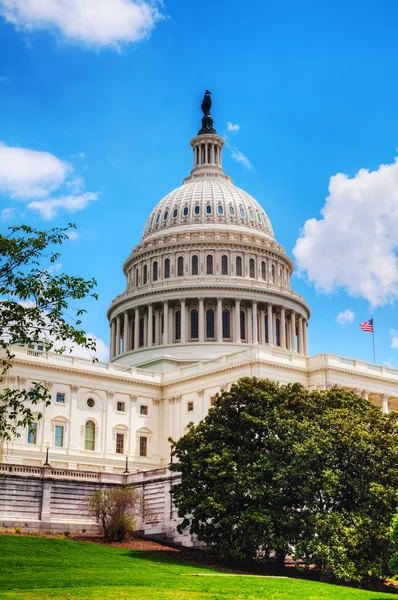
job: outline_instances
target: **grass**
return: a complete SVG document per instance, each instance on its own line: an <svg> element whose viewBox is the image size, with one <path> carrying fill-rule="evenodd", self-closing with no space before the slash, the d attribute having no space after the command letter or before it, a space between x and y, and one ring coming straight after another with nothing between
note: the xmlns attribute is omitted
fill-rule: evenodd
<svg viewBox="0 0 398 600"><path fill-rule="evenodd" d="M137 551L131 549L110 547L70 540L0 535L0 600L47 600L52 599L65 600L215 600L260 600L378 600L384 598L392 598L390 594L372 592L297 579L269 578L237 576L217 576L217 571L213 569L179 562L176 553ZM192 576L199 573L209 576Z"/></svg>

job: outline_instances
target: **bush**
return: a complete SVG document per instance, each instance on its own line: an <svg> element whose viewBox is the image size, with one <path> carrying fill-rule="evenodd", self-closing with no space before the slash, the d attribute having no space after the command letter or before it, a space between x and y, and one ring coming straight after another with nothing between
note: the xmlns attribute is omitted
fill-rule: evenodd
<svg viewBox="0 0 398 600"><path fill-rule="evenodd" d="M68 530L64 531L64 536L67 538L71 537L70 536L70 532L71 531Z"/></svg>
<svg viewBox="0 0 398 600"><path fill-rule="evenodd" d="M96 489L92 495L87 498L86 503L87 512L90 516L95 518L106 541L116 541L121 542L130 537L136 528L136 516L139 510L139 496L135 490L130 486L125 487Z"/></svg>

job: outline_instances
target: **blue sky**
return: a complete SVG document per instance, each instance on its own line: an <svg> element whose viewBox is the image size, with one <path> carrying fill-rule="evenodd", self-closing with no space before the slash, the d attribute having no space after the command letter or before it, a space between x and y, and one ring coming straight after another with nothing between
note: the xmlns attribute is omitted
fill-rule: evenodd
<svg viewBox="0 0 398 600"><path fill-rule="evenodd" d="M357 323L375 315L378 360L398 367L397 271L396 250L398 243L398 176L395 161L398 142L398 80L396 73L398 7L393 2L293 1L206 2L164 0L163 5L142 3L139 13L131 0L70 0L70 12L60 0L0 0L0 205L3 232L10 223L26 222L40 228L77 222L79 237L64 246L62 261L65 271L98 279L99 301L88 303L84 327L108 343L109 329L105 313L114 296L126 289L121 266L141 236L147 216L160 199L190 174L192 153L188 142L199 129L201 100L205 87L213 93L213 115L218 133L224 133L227 121L240 126L232 141L250 164L234 159L230 150L224 151L224 167L235 183L255 197L270 216L277 239L291 256L307 219L318 220L306 228L296 256L302 274L292 276L292 287L305 297L311 308L310 353L330 352L367 360L372 360L371 334L362 333ZM335 321L338 314L349 309L354 314L344 326ZM333 185L324 220L320 214L327 197L330 177ZM93 20L86 15L94 3L97 11ZM27 173L20 167L29 162Z"/></svg>

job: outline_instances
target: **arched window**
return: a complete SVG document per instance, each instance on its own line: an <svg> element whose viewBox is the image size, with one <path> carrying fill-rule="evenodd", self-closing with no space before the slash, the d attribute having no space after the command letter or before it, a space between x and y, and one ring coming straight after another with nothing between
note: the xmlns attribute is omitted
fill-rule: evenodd
<svg viewBox="0 0 398 600"><path fill-rule="evenodd" d="M240 312L240 334L241 340L246 340L246 316L244 311L242 309Z"/></svg>
<svg viewBox="0 0 398 600"><path fill-rule="evenodd" d="M192 275L198 275L199 270L198 267L198 257L197 255L193 255L192 258Z"/></svg>
<svg viewBox="0 0 398 600"><path fill-rule="evenodd" d="M266 278L266 268L265 261L262 261L261 264L261 276L262 280L265 280Z"/></svg>
<svg viewBox="0 0 398 600"><path fill-rule="evenodd" d="M175 341L180 341L181 339L181 312L179 309L175 314Z"/></svg>
<svg viewBox="0 0 398 600"><path fill-rule="evenodd" d="M144 285L147 284L148 276L148 269L147 265L144 265L143 270L143 283Z"/></svg>
<svg viewBox="0 0 398 600"><path fill-rule="evenodd" d="M221 267L222 275L228 275L228 257L227 255L223 255L221 259Z"/></svg>
<svg viewBox="0 0 398 600"><path fill-rule="evenodd" d="M191 339L198 339L198 310L194 308L191 312L191 317L190 321L191 329L190 335Z"/></svg>
<svg viewBox="0 0 398 600"><path fill-rule="evenodd" d="M224 309L222 313L222 335L223 339L230 339L231 337L230 324L230 312L228 309Z"/></svg>
<svg viewBox="0 0 398 600"><path fill-rule="evenodd" d="M91 420L90 420L86 422L85 427L84 448L85 450L94 451L95 449L95 423Z"/></svg>
<svg viewBox="0 0 398 600"><path fill-rule="evenodd" d="M253 258L252 257L249 261L249 275L251 278L255 278L255 262Z"/></svg>
<svg viewBox="0 0 398 600"><path fill-rule="evenodd" d="M273 263L271 266L271 279L272 283L275 283L275 266Z"/></svg>
<svg viewBox="0 0 398 600"><path fill-rule="evenodd" d="M236 275L238 276L242 276L242 259L239 255L237 258L236 256Z"/></svg>
<svg viewBox="0 0 398 600"><path fill-rule="evenodd" d="M139 345L140 347L144 346L144 319L142 318L140 319L139 328Z"/></svg>
<svg viewBox="0 0 398 600"><path fill-rule="evenodd" d="M214 309L210 308L206 310L206 338L209 339L214 339L215 337L215 313Z"/></svg>
<svg viewBox="0 0 398 600"><path fill-rule="evenodd" d="M206 270L207 274L213 274L213 256L209 254L206 259Z"/></svg>
<svg viewBox="0 0 398 600"><path fill-rule="evenodd" d="M170 278L170 259L168 258L165 259L164 270L164 275L165 279Z"/></svg>
<svg viewBox="0 0 398 600"><path fill-rule="evenodd" d="M177 274L180 278L181 277L184 275L184 260L182 256L180 256L178 257L177 266Z"/></svg>
<svg viewBox="0 0 398 600"><path fill-rule="evenodd" d="M139 270L140 269L136 268L136 287L140 286L139 285Z"/></svg>
<svg viewBox="0 0 398 600"><path fill-rule="evenodd" d="M153 275L152 279L153 281L157 281L158 279L158 262L156 261L154 261L153 266Z"/></svg>

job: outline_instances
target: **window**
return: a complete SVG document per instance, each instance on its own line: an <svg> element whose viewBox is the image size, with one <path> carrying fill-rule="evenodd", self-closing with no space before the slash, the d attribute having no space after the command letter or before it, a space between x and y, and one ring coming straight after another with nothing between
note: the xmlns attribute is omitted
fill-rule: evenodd
<svg viewBox="0 0 398 600"><path fill-rule="evenodd" d="M181 339L181 312L179 309L175 314L175 341L180 341Z"/></svg>
<svg viewBox="0 0 398 600"><path fill-rule="evenodd" d="M156 218L156 224L158 224L160 219L160 213L159 213Z"/></svg>
<svg viewBox="0 0 398 600"><path fill-rule="evenodd" d="M194 308L191 312L191 336L190 334L191 339L198 339L198 310Z"/></svg>
<svg viewBox="0 0 398 600"><path fill-rule="evenodd" d="M40 343L37 347L37 348L39 351L43 351L44 350L44 346L41 344Z"/></svg>
<svg viewBox="0 0 398 600"><path fill-rule="evenodd" d="M55 428L55 441L54 445L57 447L63 447L64 433L64 427L59 425L56 425Z"/></svg>
<svg viewBox="0 0 398 600"><path fill-rule="evenodd" d="M90 421L87 421L85 427L85 431L84 448L85 450L94 451L95 449L95 424L92 420L88 420Z"/></svg>
<svg viewBox="0 0 398 600"><path fill-rule="evenodd" d="M271 269L271 279L272 283L275 283L275 266L276 265L272 264Z"/></svg>
<svg viewBox="0 0 398 600"><path fill-rule="evenodd" d="M196 255L192 256L192 275L198 275L198 257L199 256Z"/></svg>
<svg viewBox="0 0 398 600"><path fill-rule="evenodd" d="M93 408L95 405L95 400L93 398L89 398L87 401L87 405L89 408Z"/></svg>
<svg viewBox="0 0 398 600"><path fill-rule="evenodd" d="M249 261L249 275L251 278L255 278L255 263L254 259L251 258Z"/></svg>
<svg viewBox="0 0 398 600"><path fill-rule="evenodd" d="M224 255L223 255L221 259L221 267L222 275L228 275L228 256Z"/></svg>
<svg viewBox="0 0 398 600"><path fill-rule="evenodd" d="M184 275L184 260L182 256L180 256L179 258L178 256L177 267L177 274L180 278L181 277Z"/></svg>
<svg viewBox="0 0 398 600"><path fill-rule="evenodd" d="M144 346L144 320L145 319L141 318L139 324L139 346L142 347Z"/></svg>
<svg viewBox="0 0 398 600"><path fill-rule="evenodd" d="M206 212L207 214L211 214L212 212L212 206L210 205L206 205Z"/></svg>
<svg viewBox="0 0 398 600"><path fill-rule="evenodd" d="M252 210L250 208L249 212L249 216L251 220L254 220L254 214Z"/></svg>
<svg viewBox="0 0 398 600"><path fill-rule="evenodd" d="M154 261L152 269L153 269L153 278L152 276L153 281L157 281L158 279L158 262L156 261Z"/></svg>
<svg viewBox="0 0 398 600"><path fill-rule="evenodd" d="M188 401L187 404L187 412L193 412L194 410L194 402L192 401Z"/></svg>
<svg viewBox="0 0 398 600"><path fill-rule="evenodd" d="M266 278L266 266L264 261L262 261L261 264L261 277L264 281Z"/></svg>
<svg viewBox="0 0 398 600"><path fill-rule="evenodd" d="M219 215L223 215L224 212L223 207L224 206L219 205L217 209L217 211Z"/></svg>
<svg viewBox="0 0 398 600"><path fill-rule="evenodd" d="M237 258L236 256L236 275L238 276L242 276L242 259L239 255Z"/></svg>
<svg viewBox="0 0 398 600"><path fill-rule="evenodd" d="M165 259L164 270L165 274L164 275L165 279L170 278L170 259L168 258Z"/></svg>
<svg viewBox="0 0 398 600"><path fill-rule="evenodd" d="M140 436L139 441L140 445L139 446L139 453L140 457L147 457L147 437L143 436Z"/></svg>
<svg viewBox="0 0 398 600"><path fill-rule="evenodd" d="M65 393L57 393L56 396L56 403L60 403L64 404L65 402Z"/></svg>
<svg viewBox="0 0 398 600"><path fill-rule="evenodd" d="M194 209L194 213L195 215L199 215L200 213L200 205L195 205Z"/></svg>
<svg viewBox="0 0 398 600"><path fill-rule="evenodd" d="M210 399L210 407L213 407L215 405L216 397L217 396L211 396Z"/></svg>
<svg viewBox="0 0 398 600"><path fill-rule="evenodd" d="M245 218L245 211L243 207L241 207L239 213L240 211L240 214L241 218Z"/></svg>
<svg viewBox="0 0 398 600"><path fill-rule="evenodd" d="M168 213L169 215L168 211L165 211L163 218L165 222L166 221L168 217Z"/></svg>
<svg viewBox="0 0 398 600"><path fill-rule="evenodd" d="M116 433L116 453L120 454L124 454L124 437L125 437L123 433Z"/></svg>
<svg viewBox="0 0 398 600"><path fill-rule="evenodd" d="M230 326L230 312L228 309L224 309L222 313L222 337L225 339L230 339L231 335Z"/></svg>
<svg viewBox="0 0 398 600"><path fill-rule="evenodd" d="M148 276L148 269L147 265L144 265L143 270L143 283L144 285L147 284Z"/></svg>
<svg viewBox="0 0 398 600"><path fill-rule="evenodd" d="M175 208L173 211L173 218L177 218L178 214L178 208Z"/></svg>
<svg viewBox="0 0 398 600"><path fill-rule="evenodd" d="M207 274L213 274L213 256L211 255L207 255L206 262L206 270Z"/></svg>
<svg viewBox="0 0 398 600"><path fill-rule="evenodd" d="M257 212L257 218L259 223L261 223L261 216L259 212Z"/></svg>
<svg viewBox="0 0 398 600"><path fill-rule="evenodd" d="M138 287L139 283L139 271L137 267L136 272L136 287Z"/></svg>
<svg viewBox="0 0 398 600"><path fill-rule="evenodd" d="M125 402L118 401L117 404L117 411L120 412L125 412Z"/></svg>
<svg viewBox="0 0 398 600"><path fill-rule="evenodd" d="M186 205L183 209L183 215L184 217L188 216L189 212L189 207L187 206Z"/></svg>
<svg viewBox="0 0 398 600"><path fill-rule="evenodd" d="M147 416L148 416L148 406L146 405L140 405L140 415Z"/></svg>
<svg viewBox="0 0 398 600"><path fill-rule="evenodd" d="M231 216L235 216L235 210L233 206L231 205L229 208L229 212Z"/></svg>
<svg viewBox="0 0 398 600"><path fill-rule="evenodd" d="M36 444L37 434L37 424L35 423L31 423L33 424L30 424L28 432L27 443L32 444Z"/></svg>
<svg viewBox="0 0 398 600"><path fill-rule="evenodd" d="M246 316L244 311L242 309L240 312L240 334L241 340L246 340Z"/></svg>
<svg viewBox="0 0 398 600"><path fill-rule="evenodd" d="M214 339L215 335L214 319L215 313L213 309L207 309L206 314L206 337L209 339Z"/></svg>

